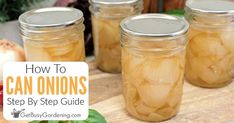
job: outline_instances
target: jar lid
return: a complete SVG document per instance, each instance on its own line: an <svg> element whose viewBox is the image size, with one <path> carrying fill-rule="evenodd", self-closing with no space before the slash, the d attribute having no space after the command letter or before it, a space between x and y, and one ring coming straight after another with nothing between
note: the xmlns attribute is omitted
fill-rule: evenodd
<svg viewBox="0 0 234 123"><path fill-rule="evenodd" d="M93 4L103 5L106 6L104 5L108 6L123 5L131 5L136 4L140 2L142 2L142 0L89 0L90 3Z"/></svg>
<svg viewBox="0 0 234 123"><path fill-rule="evenodd" d="M200 13L215 14L219 14L217 15L222 14L220 15L227 14L234 14L234 1L232 0L188 0L186 3L186 8L194 12Z"/></svg>
<svg viewBox="0 0 234 123"><path fill-rule="evenodd" d="M188 31L189 25L187 21L185 19L173 16L162 14L144 14L142 15L132 16L125 19L121 22L121 30L126 33L136 36L157 37L170 37L179 36L184 34Z"/></svg>
<svg viewBox="0 0 234 123"><path fill-rule="evenodd" d="M64 7L50 7L52 8L47 8L37 9L26 12L19 17L19 24L20 22L21 26L32 27L42 28L49 27L62 27L72 25L74 24L83 22L83 14L80 10L72 8Z"/></svg>

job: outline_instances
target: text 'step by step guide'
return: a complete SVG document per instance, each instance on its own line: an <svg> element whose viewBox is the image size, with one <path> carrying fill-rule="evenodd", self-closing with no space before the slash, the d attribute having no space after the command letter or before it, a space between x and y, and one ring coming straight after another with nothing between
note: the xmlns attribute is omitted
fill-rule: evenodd
<svg viewBox="0 0 234 123"><path fill-rule="evenodd" d="M73 120L85 120L88 116L88 107L89 103L88 99L89 91L88 65L83 62L8 62L4 67L4 103L4 117L8 120Z"/></svg>

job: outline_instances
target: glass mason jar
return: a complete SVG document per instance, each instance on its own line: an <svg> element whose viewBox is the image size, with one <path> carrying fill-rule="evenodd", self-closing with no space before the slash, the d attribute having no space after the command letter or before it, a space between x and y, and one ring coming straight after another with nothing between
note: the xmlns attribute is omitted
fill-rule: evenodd
<svg viewBox="0 0 234 123"><path fill-rule="evenodd" d="M117 0L113 1L107 0L90 0L90 10L92 14L92 25L95 50L96 63L97 63L98 68L102 70L103 71L113 73L117 73L121 72L121 55L120 36L120 32L119 25L122 19L123 19L128 16L133 15L140 14L143 9L143 4L142 0Z"/></svg>
<svg viewBox="0 0 234 123"><path fill-rule="evenodd" d="M24 42L24 46L26 54L26 60L31 61L84 61L85 59L84 37L83 30L84 32L83 17L83 13L79 10L73 8L57 7L50 8L44 8L40 9L32 10L21 15L19 18L21 33Z"/></svg>
<svg viewBox="0 0 234 123"><path fill-rule="evenodd" d="M189 37L189 43L187 48L186 73L186 79L191 83L198 86L211 88L224 86L230 83L234 74L234 28L234 2L229 0L199 0L195 1L193 0L189 0L186 4L186 19L190 22Z"/></svg>
<svg viewBox="0 0 234 123"><path fill-rule="evenodd" d="M189 25L185 19L179 18L173 16L161 14L143 14L143 15L128 17L121 22L121 26L122 62L123 90L123 94L125 99L127 111L132 115L141 120L150 121L163 121L175 116L179 109L181 101L184 81L185 49L187 43L186 39L186 35Z"/></svg>

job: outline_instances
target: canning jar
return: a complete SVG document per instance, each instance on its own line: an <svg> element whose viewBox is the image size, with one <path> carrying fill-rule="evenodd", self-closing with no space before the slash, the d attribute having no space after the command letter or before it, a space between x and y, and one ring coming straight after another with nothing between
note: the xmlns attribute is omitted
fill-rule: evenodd
<svg viewBox="0 0 234 123"><path fill-rule="evenodd" d="M52 7L50 8L45 8L33 10L27 12L21 15L19 18L21 33L24 42L24 46L26 54L26 60L31 61L85 61L84 37L83 30L84 32L83 17L83 13L79 10L73 8L59 7Z"/></svg>
<svg viewBox="0 0 234 123"><path fill-rule="evenodd" d="M121 72L121 57L120 36L120 32L119 25L121 20L126 17L132 15L140 14L143 9L143 4L142 0L117 0L113 1L107 0L90 0L91 6L90 5L90 10L92 14L92 25L94 42L95 50L95 55L96 61L98 68L102 70L103 71L113 73L117 73Z"/></svg>
<svg viewBox="0 0 234 123"><path fill-rule="evenodd" d="M185 19L179 18L172 16L161 14L143 14L145 15L134 16L124 19L121 24L122 64L123 88L123 94L125 99L127 111L132 115L141 120L150 121L161 121L166 120L176 115L180 106L183 88L185 59L186 35L189 25Z"/></svg>
<svg viewBox="0 0 234 123"><path fill-rule="evenodd" d="M189 43L187 49L187 58L185 74L188 81L193 84L198 86L211 88L224 86L230 83L234 74L234 28L234 1L228 0L189 0L186 4L186 18L190 23L190 27L188 35Z"/></svg>

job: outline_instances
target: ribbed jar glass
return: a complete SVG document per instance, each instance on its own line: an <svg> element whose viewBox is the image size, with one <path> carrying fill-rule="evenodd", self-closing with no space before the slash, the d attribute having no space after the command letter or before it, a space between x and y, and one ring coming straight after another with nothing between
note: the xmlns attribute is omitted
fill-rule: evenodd
<svg viewBox="0 0 234 123"><path fill-rule="evenodd" d="M96 61L98 68L105 72L113 73L117 73L121 72L121 60L120 35L120 31L119 27L121 20L128 16L133 15L140 14L143 9L143 1L141 0L117 0L113 1L109 0L90 0L91 6L90 5L90 10L92 14L92 25L95 50L95 55Z"/></svg>
<svg viewBox="0 0 234 123"><path fill-rule="evenodd" d="M162 14L143 14L145 15L133 16L122 21L121 26L122 31L121 35L122 51L122 67L123 89L123 94L125 99L127 111L133 116L141 120L148 121L163 121L175 116L179 109L183 91L185 59L185 49L187 42L186 35L189 25L184 19Z"/></svg>
<svg viewBox="0 0 234 123"><path fill-rule="evenodd" d="M51 8L45 8L33 10L27 12L21 15L19 18L21 33L24 42L24 46L26 53L26 57L27 61L84 61L85 59L84 35L83 14L81 11L73 8L57 7L53 7Z"/></svg>
<svg viewBox="0 0 234 123"><path fill-rule="evenodd" d="M234 2L230 0L188 0L186 4L186 18L190 24L189 34L188 32L189 43L187 49L187 57L186 70L185 74L188 81L193 84L198 86L210 88L221 87L225 86L231 82L234 74L234 12Z"/></svg>

